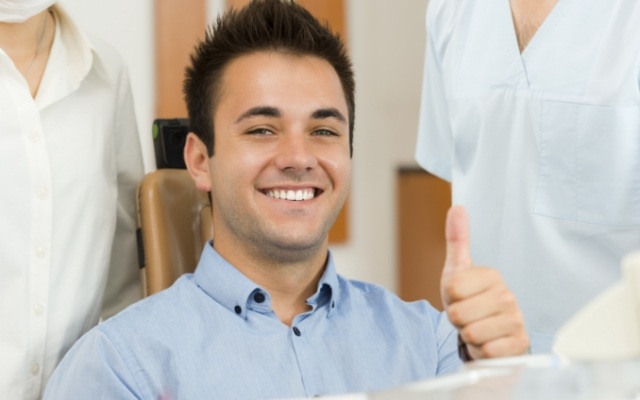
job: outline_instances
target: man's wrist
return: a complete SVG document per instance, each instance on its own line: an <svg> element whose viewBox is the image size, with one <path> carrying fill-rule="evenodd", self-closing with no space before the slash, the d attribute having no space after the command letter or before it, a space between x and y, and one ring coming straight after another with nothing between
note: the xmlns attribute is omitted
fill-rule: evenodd
<svg viewBox="0 0 640 400"><path fill-rule="evenodd" d="M466 343L461 338L460 334L458 334L458 354L460 358L463 362L469 362L474 360L472 356L470 355L469 350Z"/></svg>

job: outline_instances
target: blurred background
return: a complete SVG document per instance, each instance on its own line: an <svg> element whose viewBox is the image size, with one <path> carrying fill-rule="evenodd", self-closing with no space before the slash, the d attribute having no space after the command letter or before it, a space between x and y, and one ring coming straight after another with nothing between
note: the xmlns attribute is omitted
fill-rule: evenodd
<svg viewBox="0 0 640 400"><path fill-rule="evenodd" d="M439 307L438 280L443 258L444 213L450 202L448 185L419 169L413 158L418 121L425 37L425 12L428 0L299 0L310 8L330 13L330 24L339 24L351 54L356 76L356 114L352 192L338 235L332 235L331 247L340 273L347 277L381 284L408 300L426 298ZM203 36L205 25L210 23L230 5L240 5L244 1L222 0L112 0L108 1L60 0L61 4L85 32L101 37L117 49L127 64L130 73L146 172L156 169L151 132L154 118L187 117L181 106L182 97L177 88L182 80L182 69L195 42Z"/></svg>

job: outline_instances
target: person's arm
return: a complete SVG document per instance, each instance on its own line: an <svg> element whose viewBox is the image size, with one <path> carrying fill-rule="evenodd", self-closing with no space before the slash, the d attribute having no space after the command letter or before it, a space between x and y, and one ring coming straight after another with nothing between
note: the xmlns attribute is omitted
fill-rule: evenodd
<svg viewBox="0 0 640 400"><path fill-rule="evenodd" d="M442 7L440 2L430 1L426 17L427 39L425 53L419 123L415 157L419 165L426 170L443 179L451 182L452 176L453 140L449 112L441 61L439 56L440 50L437 39L438 23L438 13Z"/></svg>
<svg viewBox="0 0 640 400"><path fill-rule="evenodd" d="M473 359L489 358L524 354L528 352L530 341L525 329L523 317L513 294L507 287L500 273L495 269L473 265L469 250L469 232L466 212L461 206L454 206L449 210L446 223L447 254L441 282L441 292L444 308L450 321L457 329L462 342L461 355L464 359L464 352Z"/></svg>
<svg viewBox="0 0 640 400"><path fill-rule="evenodd" d="M61 399L70 400L103 399L133 400L145 398L141 393L139 386L132 374L132 367L126 364L124 359L115 346L104 333L94 328L77 342L65 356L52 375L46 387L43 399L57 400Z"/></svg>
<svg viewBox="0 0 640 400"><path fill-rule="evenodd" d="M117 174L117 223L112 247L109 274L103 303L102 318L107 318L117 313L127 306L140 299L142 295L137 255L136 231L137 225L136 196L136 190L143 176L143 168L140 144L131 91L129 81L126 71L123 67L116 87L118 92L115 119L114 143Z"/></svg>
<svg viewBox="0 0 640 400"><path fill-rule="evenodd" d="M438 350L438 367L435 375L438 376L456 372L460 369L461 361L466 361L460 358L457 348L457 342L458 332L448 319L446 313L441 312L438 317L436 334Z"/></svg>

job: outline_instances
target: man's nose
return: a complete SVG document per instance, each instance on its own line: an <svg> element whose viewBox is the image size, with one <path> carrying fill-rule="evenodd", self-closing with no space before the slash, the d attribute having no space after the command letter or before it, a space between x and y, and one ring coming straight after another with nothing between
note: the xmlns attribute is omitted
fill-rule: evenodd
<svg viewBox="0 0 640 400"><path fill-rule="evenodd" d="M278 146L275 161L276 166L282 170L309 170L317 167L317 158L314 149L314 145L310 137L300 133L283 135Z"/></svg>

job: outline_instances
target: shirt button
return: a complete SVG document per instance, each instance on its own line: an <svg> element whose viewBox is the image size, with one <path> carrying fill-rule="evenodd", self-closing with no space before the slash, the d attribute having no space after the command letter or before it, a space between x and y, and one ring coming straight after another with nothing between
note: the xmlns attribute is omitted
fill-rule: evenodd
<svg viewBox="0 0 640 400"><path fill-rule="evenodd" d="M266 299L264 294L261 292L256 292L254 296L254 300L258 303L263 303L265 300Z"/></svg>
<svg viewBox="0 0 640 400"><path fill-rule="evenodd" d="M40 135L36 133L32 133L30 137L32 142L35 143L39 142L40 138Z"/></svg>
<svg viewBox="0 0 640 400"><path fill-rule="evenodd" d="M43 313L43 306L41 304L37 304L33 306L33 312L34 314L39 316L40 315Z"/></svg>
<svg viewBox="0 0 640 400"><path fill-rule="evenodd" d="M38 246L36 249L35 253L37 257L41 258L45 257L46 253L46 249L42 246Z"/></svg>
<svg viewBox="0 0 640 400"><path fill-rule="evenodd" d="M37 195L40 199L46 199L48 195L48 191L46 187L42 187L38 190Z"/></svg>
<svg viewBox="0 0 640 400"><path fill-rule="evenodd" d="M242 310L242 308L238 305L236 305L234 309L234 310L236 313L237 314L241 314Z"/></svg>
<svg viewBox="0 0 640 400"><path fill-rule="evenodd" d="M300 331L297 327L294 327L292 328L295 335L297 336L301 336L301 332Z"/></svg>
<svg viewBox="0 0 640 400"><path fill-rule="evenodd" d="M38 363L33 363L31 367L31 373L34 375L38 374L40 367Z"/></svg>

